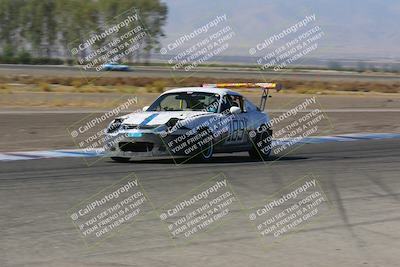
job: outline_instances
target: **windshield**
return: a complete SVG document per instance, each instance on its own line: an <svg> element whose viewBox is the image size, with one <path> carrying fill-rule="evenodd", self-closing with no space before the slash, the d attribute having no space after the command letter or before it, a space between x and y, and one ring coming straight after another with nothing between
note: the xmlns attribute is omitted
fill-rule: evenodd
<svg viewBox="0 0 400 267"><path fill-rule="evenodd" d="M161 96L149 107L148 111L204 111L216 113L218 110L218 106L220 97L218 94L199 92L181 92L175 93L165 94Z"/></svg>

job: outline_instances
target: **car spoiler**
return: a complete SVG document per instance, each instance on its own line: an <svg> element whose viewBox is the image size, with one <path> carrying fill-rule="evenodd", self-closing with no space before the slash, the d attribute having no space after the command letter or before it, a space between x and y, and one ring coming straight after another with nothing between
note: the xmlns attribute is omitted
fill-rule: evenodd
<svg viewBox="0 0 400 267"><path fill-rule="evenodd" d="M203 84L202 87L223 88L261 88L263 91L260 102L259 108L264 111L266 103L269 96L269 91L270 89L274 89L278 91L282 90L282 85L277 83L270 82L267 82L263 83L225 83L207 84Z"/></svg>

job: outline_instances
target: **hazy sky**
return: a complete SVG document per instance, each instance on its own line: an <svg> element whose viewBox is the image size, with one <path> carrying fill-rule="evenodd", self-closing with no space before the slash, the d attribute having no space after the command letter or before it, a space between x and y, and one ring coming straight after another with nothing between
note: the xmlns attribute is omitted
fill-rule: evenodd
<svg viewBox="0 0 400 267"><path fill-rule="evenodd" d="M227 14L226 25L230 26L236 33L235 37L225 55L248 55L249 48L272 35L279 32L295 23L308 15L316 14L315 24L321 27L325 34L313 56L318 55L326 56L349 57L353 56L358 57L400 57L400 30L400 1L396 0L272 0L233 0L229 1L207 0L163 0L168 4L169 11L167 23L165 30L167 37L162 44L167 44L185 34L189 33L206 23L218 15Z"/></svg>

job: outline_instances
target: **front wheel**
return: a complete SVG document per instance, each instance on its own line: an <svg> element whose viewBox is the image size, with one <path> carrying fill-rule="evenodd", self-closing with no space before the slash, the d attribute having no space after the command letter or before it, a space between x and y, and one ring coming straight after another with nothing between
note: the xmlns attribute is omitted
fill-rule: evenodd
<svg viewBox="0 0 400 267"><path fill-rule="evenodd" d="M212 132L207 128L208 129L204 129L200 130L199 134L201 134L204 130L206 133L202 139L202 140L199 141L200 147L200 151L195 157L196 160L203 161L209 161L212 157L214 152L214 148Z"/></svg>
<svg viewBox="0 0 400 267"><path fill-rule="evenodd" d="M111 157L112 160L116 162L122 163L126 163L130 161L130 158L120 157Z"/></svg>

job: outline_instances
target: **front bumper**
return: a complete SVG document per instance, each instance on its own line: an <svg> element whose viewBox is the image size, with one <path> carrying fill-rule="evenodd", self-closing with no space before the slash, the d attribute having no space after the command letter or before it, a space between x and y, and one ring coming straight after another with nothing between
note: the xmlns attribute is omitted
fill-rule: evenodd
<svg viewBox="0 0 400 267"><path fill-rule="evenodd" d="M134 130L120 131L116 133L107 134L107 140L105 148L105 155L111 157L137 158L172 157L191 157L196 155L202 151L202 145L208 140L212 139L208 131L193 132L193 130L185 129L181 129L162 136L161 132L157 132L150 130Z"/></svg>
<svg viewBox="0 0 400 267"><path fill-rule="evenodd" d="M109 157L141 158L158 157L171 156L170 152L166 149L166 144L168 137L163 138L159 134L152 132L120 132L116 134L108 134L108 139L106 143L105 150L105 155Z"/></svg>

